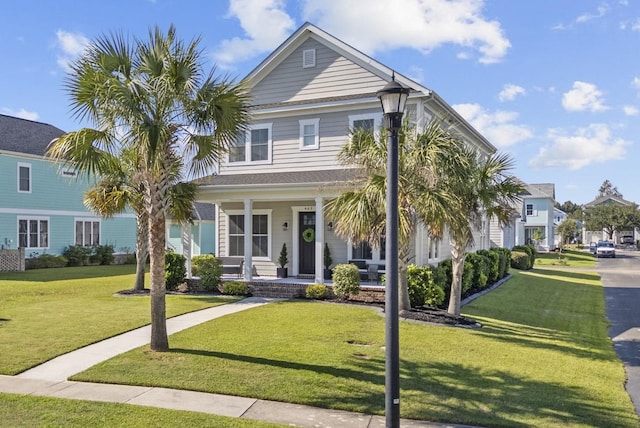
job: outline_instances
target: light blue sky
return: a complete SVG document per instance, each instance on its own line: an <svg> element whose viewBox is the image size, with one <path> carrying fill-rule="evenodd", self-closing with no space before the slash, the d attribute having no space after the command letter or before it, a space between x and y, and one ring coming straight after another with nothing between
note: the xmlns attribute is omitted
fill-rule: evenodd
<svg viewBox="0 0 640 428"><path fill-rule="evenodd" d="M69 132L82 125L71 117L63 82L68 63L78 56L87 41L108 32L121 31L132 36L144 37L150 27L176 25L180 38L188 40L201 35L202 47L219 72L242 78L306 20L438 93L502 151L510 153L516 162L515 174L528 183L556 183L556 200L584 203L594 199L603 180L609 179L627 199L640 203L640 1L636 0L325 0L237 0L225 1L163 0L49 1L23 0L19 2L4 2L0 15L0 113L49 123Z"/></svg>

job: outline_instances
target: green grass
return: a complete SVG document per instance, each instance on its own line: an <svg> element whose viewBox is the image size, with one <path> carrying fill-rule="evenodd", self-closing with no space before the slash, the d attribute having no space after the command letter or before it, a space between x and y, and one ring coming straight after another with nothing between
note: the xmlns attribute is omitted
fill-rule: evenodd
<svg viewBox="0 0 640 428"><path fill-rule="evenodd" d="M463 329L404 322L400 324L401 354L401 415L408 418L494 427L503 426L587 427L594 426L636 427L640 425L632 404L624 389L625 373L607 335L603 290L597 274L536 270L529 272L516 272L510 281L464 308L464 312L482 322L482 329ZM282 302L220 318L171 336L171 352L155 353L143 348L126 353L76 376L76 380L160 386L253 397L377 414L384 412L384 318L370 308L315 302Z"/></svg>
<svg viewBox="0 0 640 428"><path fill-rule="evenodd" d="M535 267L542 266L547 266L570 267L576 268L591 267L595 267L595 259L591 252L572 249L565 249L561 254L555 253L537 253L536 256Z"/></svg>
<svg viewBox="0 0 640 428"><path fill-rule="evenodd" d="M148 296L114 297L113 293L133 287L135 276L135 265L119 266L98 266L33 270L24 272L0 274L0 374L13 375L46 361L56 356L103 339L150 323L150 305ZM169 317L220 304L230 300L208 296L189 296L167 295L167 316Z"/></svg>
<svg viewBox="0 0 640 428"><path fill-rule="evenodd" d="M196 427L237 428L250 427L265 428L282 426L263 422L191 412L161 409L123 404L83 401L44 397L39 397L0 393L0 425L7 427L144 427L173 427L177 426Z"/></svg>

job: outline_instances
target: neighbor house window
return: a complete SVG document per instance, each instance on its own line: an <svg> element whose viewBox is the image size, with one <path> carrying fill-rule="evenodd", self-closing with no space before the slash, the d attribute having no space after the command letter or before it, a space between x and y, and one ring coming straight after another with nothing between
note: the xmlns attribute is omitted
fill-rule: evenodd
<svg viewBox="0 0 640 428"><path fill-rule="evenodd" d="M319 149L319 119L311 119L307 120L299 120L300 130L300 150Z"/></svg>
<svg viewBox="0 0 640 428"><path fill-rule="evenodd" d="M75 221L75 245L80 246L95 246L100 245L100 221L89 219L79 219Z"/></svg>
<svg viewBox="0 0 640 428"><path fill-rule="evenodd" d="M17 179L18 181L18 192L25 193L31 193L31 164L22 163L18 163Z"/></svg>
<svg viewBox="0 0 640 428"><path fill-rule="evenodd" d="M381 118L379 115L367 114L361 115L349 115L349 124L350 130L354 131L360 129L373 132L380 127L380 122Z"/></svg>
<svg viewBox="0 0 640 428"><path fill-rule="evenodd" d="M49 218L20 218L18 221L18 246L26 248L48 248L49 244Z"/></svg>
<svg viewBox="0 0 640 428"><path fill-rule="evenodd" d="M231 148L229 155L229 163L271 163L271 152L272 142L271 131L272 127L271 124L260 124L254 125L247 130L246 134L237 141Z"/></svg>
<svg viewBox="0 0 640 428"><path fill-rule="evenodd" d="M371 246L368 242L364 241L357 245L351 247L351 258L354 259L377 260L381 261L386 259L386 241L384 237L380 241L380 246L376 249L371 247Z"/></svg>
<svg viewBox="0 0 640 428"><path fill-rule="evenodd" d="M526 204L526 214L527 216L531 216L534 215L534 209L533 204Z"/></svg>
<svg viewBox="0 0 640 428"><path fill-rule="evenodd" d="M252 256L268 258L270 254L269 250L270 246L270 236L269 219L270 215L267 213L260 213L252 215ZM228 214L228 243L227 254L230 256L244 256L244 238L245 234L244 221L244 214Z"/></svg>

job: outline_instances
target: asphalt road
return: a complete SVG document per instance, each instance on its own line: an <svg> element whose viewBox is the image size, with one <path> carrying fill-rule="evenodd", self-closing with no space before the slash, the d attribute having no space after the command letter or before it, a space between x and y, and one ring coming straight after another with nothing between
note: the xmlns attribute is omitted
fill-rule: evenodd
<svg viewBox="0 0 640 428"><path fill-rule="evenodd" d="M640 415L640 251L618 251L615 259L597 259L596 269L600 274L605 288L606 310L607 316L610 322L609 335L612 339L616 351L624 364L627 375L627 383L626 388L635 406L636 413Z"/></svg>

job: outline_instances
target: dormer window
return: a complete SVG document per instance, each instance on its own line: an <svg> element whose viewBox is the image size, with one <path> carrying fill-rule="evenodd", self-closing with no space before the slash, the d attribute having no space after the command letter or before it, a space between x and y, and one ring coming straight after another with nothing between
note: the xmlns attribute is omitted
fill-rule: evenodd
<svg viewBox="0 0 640 428"><path fill-rule="evenodd" d="M310 68L315 67L316 63L316 50L314 49L306 49L308 50L303 50L303 68Z"/></svg>

